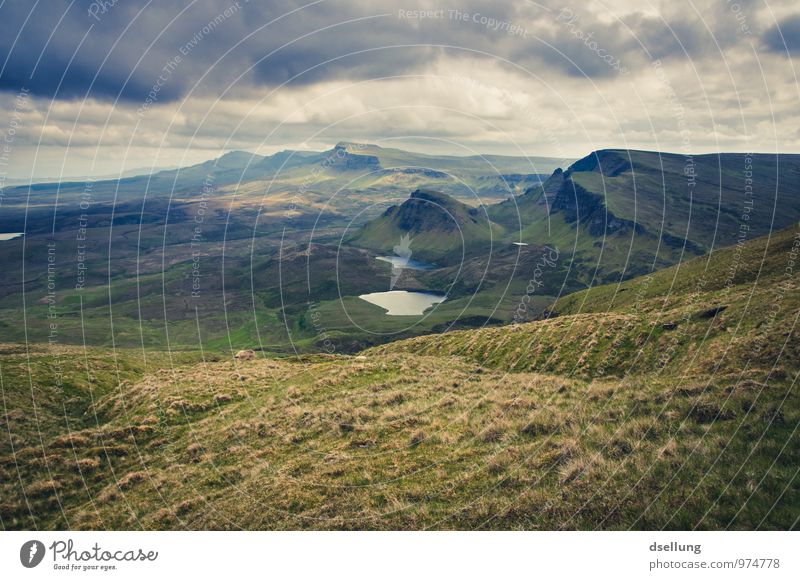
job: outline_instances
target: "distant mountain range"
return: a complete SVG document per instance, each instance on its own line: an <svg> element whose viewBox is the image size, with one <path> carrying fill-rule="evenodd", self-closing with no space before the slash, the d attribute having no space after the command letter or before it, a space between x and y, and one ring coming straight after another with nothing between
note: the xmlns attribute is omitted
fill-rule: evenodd
<svg viewBox="0 0 800 580"><path fill-rule="evenodd" d="M491 244L495 249L516 242L535 248L547 244L558 247L570 258L571 270L565 289L625 279L674 264L686 258L751 239L800 221L800 155L732 154L689 156L643 151L601 150L580 159L564 170L557 168L545 182L528 188L523 194L477 208L469 208L443 194L417 191L403 204L389 209L349 239L356 246L385 251L405 233L418 238L417 251L447 264L459 261L463 252L466 259L489 258ZM520 245L519 254L532 250Z"/></svg>
<svg viewBox="0 0 800 580"><path fill-rule="evenodd" d="M800 221L800 155L724 154L694 156L627 150L600 150L565 166L553 159L492 156L430 156L388 148L342 142L324 152L285 151L266 157L238 151L191 167L110 181L45 184L5 189L2 208L5 232L25 232L25 237L0 243L0 259L8 278L0 287L0 329L9 337L47 340L46 305L25 298L45 295L48 279L47 263L29 259L45 251L51 238L57 242L56 274L63 340L82 341L83 321L88 343L166 345L195 344L199 325L208 346L250 346L268 336L265 348L276 352L317 350L321 339L307 306L314 303L327 321L326 331L346 352L385 340L467 326L495 325L515 321L521 301L526 300L525 320L541 316L557 298L604 283L615 283L755 238ZM357 297L391 288L399 290L423 290L446 294L448 299L412 328ZM396 273L388 263L374 258L391 256L403 240L411 258L434 264L434 268ZM86 290L80 297L75 289L79 270ZM195 298L192 283L200 279L202 292ZM27 328L19 319L23 307L28 315ZM196 259L203 277L193 278ZM107 313L114 306L113 328ZM237 328L231 340L228 324Z"/></svg>
<svg viewBox="0 0 800 580"><path fill-rule="evenodd" d="M556 168L562 162L556 158L538 157L517 157L490 155L458 156L429 155L369 144L340 142L331 149L318 152L288 150L265 156L238 151L228 153L219 158L178 170L159 172L152 177L160 182L170 182L181 188L201 185L210 176L215 186L270 180L300 182L311 174L314 178L306 187L313 190L337 191L342 188L359 190L386 187L430 187L463 197L513 194L521 191L521 186L539 182Z"/></svg>
<svg viewBox="0 0 800 580"><path fill-rule="evenodd" d="M4 226L8 231L39 228L37 217L43 218L42 231L53 228L52 219L68 221L85 213L78 207L88 199L96 212L114 213L118 219L140 219L144 222L161 220L168 211L174 215L198 199L227 206L223 197L234 195L241 212L234 219L240 219L245 206L280 203L293 208L291 212L309 215L312 224L324 207L326 215L322 218L347 217L366 209L365 218L374 217L371 207L376 201L399 198L418 188L434 189L473 204L498 201L523 192L532 185L541 183L563 161L555 158L484 155L464 156L435 156L366 144L342 142L325 151L283 151L267 156L240 151L229 152L218 158L190 166L139 175L87 180L71 178L58 182L6 184L3 192ZM52 205L57 197L60 211L54 213Z"/></svg>
<svg viewBox="0 0 800 580"><path fill-rule="evenodd" d="M210 181L216 187L269 179L284 179L315 170L326 175L351 172L368 172L373 182L416 179L421 182L449 181L460 178L475 179L484 183L479 189L485 189L488 181L495 187L498 181L513 189L522 184L538 180L538 176L548 176L563 160L546 157L520 157L493 155L456 156L446 155L430 155L370 144L340 142L330 149L323 151L286 150L265 156L243 151L231 151L217 158L190 166L149 171L144 168L126 171L119 175L109 175L90 178L44 178L32 181L37 190L41 185L58 183L69 188L91 182L99 189L111 186L124 188L134 183L147 182L151 189L172 191L201 186ZM6 180L9 186L26 187L31 180Z"/></svg>

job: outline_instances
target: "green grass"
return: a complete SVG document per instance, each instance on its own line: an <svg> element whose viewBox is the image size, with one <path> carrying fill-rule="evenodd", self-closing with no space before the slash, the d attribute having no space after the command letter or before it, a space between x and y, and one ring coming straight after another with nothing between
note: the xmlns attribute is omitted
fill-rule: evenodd
<svg viewBox="0 0 800 580"><path fill-rule="evenodd" d="M394 247L399 244L404 236L411 238L410 247L416 259L429 260L439 264L459 263L465 253L468 257L474 252L482 253L492 240L499 241L505 233L503 227L490 221L484 208L473 208L443 193L417 189L408 199L398 206L391 207L381 216L369 222L345 240L349 244L391 254Z"/></svg>
<svg viewBox="0 0 800 580"><path fill-rule="evenodd" d="M579 185L602 196L609 211L621 218L637 222L652 233L665 232L679 239L687 238L706 250L735 244L747 202L752 202L747 220L752 236L757 237L800 220L800 163L796 155L740 154L713 154L688 157L681 155L640 151L610 150L597 153L604 167L623 160L631 167L617 176L608 171L574 171L570 177ZM753 196L745 196L746 171L752 180ZM697 175L692 186L686 174L687 166Z"/></svg>
<svg viewBox="0 0 800 580"><path fill-rule="evenodd" d="M0 327L4 340L46 342L49 333L44 252L56 213L58 323L61 342L107 346L191 349L201 346L214 351L256 346L277 353L319 350L314 334L301 326L308 301L324 303L346 350L375 343L374 336L342 321L334 303L341 295L351 304L359 294L389 289L390 269L363 250L339 244L358 224L350 224L350 216L376 217L361 233L363 245L389 254L405 232L378 215L383 204L405 202L410 192L405 174L372 176L329 198L354 176L336 169L323 174L300 200L295 193L322 159L316 154L291 167L268 189L263 176L235 187L227 181L240 154L219 162L219 190L210 201L203 225L203 293L198 300L191 297L193 215L197 210L197 192L189 182L203 179L213 163L186 173L171 203L169 225L163 223L168 200L160 189L169 179L164 174L155 181L142 214L142 191L136 179L124 180L116 204L112 206L115 182L97 183L91 211L82 317L75 285L76 230L83 184L64 185L58 212L51 208L54 185L35 186L26 239L0 243L0 260L8 276L0 291ZM461 236L437 226L413 236L413 256L445 266L431 273L405 273L400 289L449 291L451 299L420 331L431 332L452 322L472 296L476 298L463 314L468 327L486 315L507 322L521 297L543 245L559 248L559 267L548 270L542 296L560 295L656 271L707 250L735 244L743 221L745 156L738 154L694 156L698 184L690 198L686 192L685 156L636 151L599 151L575 163L565 174L602 202L595 222L574 224L564 208L549 212L538 187L516 198L519 214L513 203L490 204L494 199L483 200L494 224L484 220L482 207L472 216L475 199L458 192L458 199L439 196L461 223L467 247L463 264ZM798 212L800 165L797 155L753 156L754 195L747 239L800 219ZM472 187L496 187L487 164L474 158L432 157L371 146L361 152L378 156L387 166L422 165L456 174ZM23 220L25 191L10 189L8 224ZM518 158L491 158L502 172L524 173L529 162ZM360 309L364 323L397 328L392 318ZM614 217L637 221L638 227L610 231L605 220ZM314 227L315 254L311 261L300 256ZM451 181L435 178L428 184L454 194ZM628 170L597 172L597 157L606 168L629 162ZM530 244L518 264L512 240ZM285 211L294 202L297 212L286 229ZM509 294L499 300L510 281ZM683 250L683 236L691 243ZM448 321L439 315L453 313Z"/></svg>
<svg viewBox="0 0 800 580"><path fill-rule="evenodd" d="M585 381L531 373L508 373L478 367L464 359L372 354L366 361L318 357L299 362L262 360L235 365L224 362L175 367L116 388L93 407L102 422L22 447L3 458L3 526L72 529L558 529L749 528L788 529L796 519L797 489L790 486L798 459L792 426L800 419L795 398L775 407L791 391L787 383L749 384L729 393L728 385L697 377L690 383L654 378Z"/></svg>
<svg viewBox="0 0 800 580"><path fill-rule="evenodd" d="M251 361L118 350L113 357L98 349L40 347L28 355L23 347L5 346L0 354L4 409L0 448L0 516L4 529L735 529L792 529L800 512L797 433L800 410L795 384L799 369L795 323L800 311L795 276L787 276L786 265L800 245L796 227L761 239L619 286L596 288L555 302L559 316L537 322L415 338L369 349L358 356L310 355L277 359L260 353ZM329 321L335 321L334 305L320 305ZM365 316L378 316L373 308L364 306ZM56 387L54 368L65 378Z"/></svg>

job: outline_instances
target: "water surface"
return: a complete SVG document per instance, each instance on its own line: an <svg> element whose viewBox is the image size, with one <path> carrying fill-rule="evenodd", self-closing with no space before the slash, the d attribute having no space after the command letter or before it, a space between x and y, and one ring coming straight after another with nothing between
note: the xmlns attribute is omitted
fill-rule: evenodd
<svg viewBox="0 0 800 580"><path fill-rule="evenodd" d="M359 298L387 310L386 314L391 316L412 315L422 315L428 308L445 300L445 296L426 292L413 292L401 290L393 290L395 291L378 292L360 295Z"/></svg>
<svg viewBox="0 0 800 580"><path fill-rule="evenodd" d="M395 268L418 270L428 270L436 268L433 264L410 259L399 256L379 256L375 259L390 263Z"/></svg>

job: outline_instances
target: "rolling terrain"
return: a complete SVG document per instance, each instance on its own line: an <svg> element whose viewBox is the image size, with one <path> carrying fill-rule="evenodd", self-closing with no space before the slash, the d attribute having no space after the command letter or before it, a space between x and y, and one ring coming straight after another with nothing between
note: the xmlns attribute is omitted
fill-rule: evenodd
<svg viewBox="0 0 800 580"><path fill-rule="evenodd" d="M795 226L624 283L593 288L557 300L548 319L505 327L457 331L394 342L350 356L316 354L280 359L257 353L252 361L208 353L152 353L140 350L5 345L0 359L3 408L0 447L0 521L5 529L787 529L796 528L799 503L797 426L800 419L796 382L800 357L797 350L799 227Z"/></svg>
<svg viewBox="0 0 800 580"><path fill-rule="evenodd" d="M264 157L237 151L197 166L107 181L35 185L5 189L2 209L6 231L26 232L23 238L0 242L0 261L8 274L0 284L0 330L6 340L146 348L205 349L216 353L251 347L278 355L334 350L345 353L392 340L451 329L499 325L539 318L552 300L592 287L644 275L699 255L742 243L798 221L798 156L721 154L690 157L665 153L613 150L597 151L561 170L552 159L487 156L428 156L375 145L341 143L324 152L287 151ZM357 296L392 288L446 293L448 299L419 317L393 317ZM406 236L412 257L435 265L431 270L398 272L375 258L390 256Z"/></svg>
<svg viewBox="0 0 800 580"><path fill-rule="evenodd" d="M7 275L0 285L0 330L6 340L43 342L51 339L48 314L58 318L59 343L155 347L224 349L255 346L277 353L318 349L317 334L303 321L310 302L340 312L335 282L337 273L343 273L345 300L373 287L388 288L391 269L358 251L343 248L339 262L328 258L339 248L342 235L381 214L390 204L401 201L416 187L435 186L474 206L483 197L496 202L542 180L557 166L553 159L492 156L432 156L366 144L340 143L325 152L285 151L267 157L237 151L195 166L112 180L36 184L4 188L2 203L3 230L26 233L24 237L0 242L0 260ZM367 339L341 312L330 324L342 327L331 332L346 335L340 348L353 349ZM463 307L453 306L452 312L417 328L419 333L456 320ZM355 303L368 322L388 321L380 309ZM316 270L319 283L303 284L298 275ZM281 291L281 281L296 280ZM478 308L489 315L495 308Z"/></svg>
<svg viewBox="0 0 800 580"><path fill-rule="evenodd" d="M573 275L586 286L619 281L666 267L694 256L761 236L800 221L800 157L796 155L736 154L713 154L693 156L630 150L600 150L580 159L564 171L556 170L543 185L531 188L523 195L489 207L491 220L519 233L520 241L544 240L569 250L575 269Z"/></svg>
<svg viewBox="0 0 800 580"><path fill-rule="evenodd" d="M439 192L418 189L413 192L407 200L400 205L390 207L378 218L364 225L357 233L345 240L347 244L363 247L383 253L390 253L395 245L405 236L410 237L414 246L413 251L417 256L444 264L457 264L463 261L466 255L479 254L491 246L493 239L501 239L504 230L489 220L484 207L471 207Z"/></svg>

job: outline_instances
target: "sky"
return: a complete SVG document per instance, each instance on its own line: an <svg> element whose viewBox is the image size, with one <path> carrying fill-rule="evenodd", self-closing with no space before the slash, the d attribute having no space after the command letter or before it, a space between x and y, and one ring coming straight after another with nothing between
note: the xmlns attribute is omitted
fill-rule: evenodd
<svg viewBox="0 0 800 580"><path fill-rule="evenodd" d="M15 179L109 175L140 168L171 167L200 162L237 149L266 154L286 149L326 150L339 141L361 141L431 153L466 154L483 153L577 158L601 148L631 148L694 154L722 151L800 152L800 87L795 61L800 53L800 9L794 0L606 1L544 0L535 2L356 0L277 1L219 0L11 0L0 4L0 178Z"/></svg>

